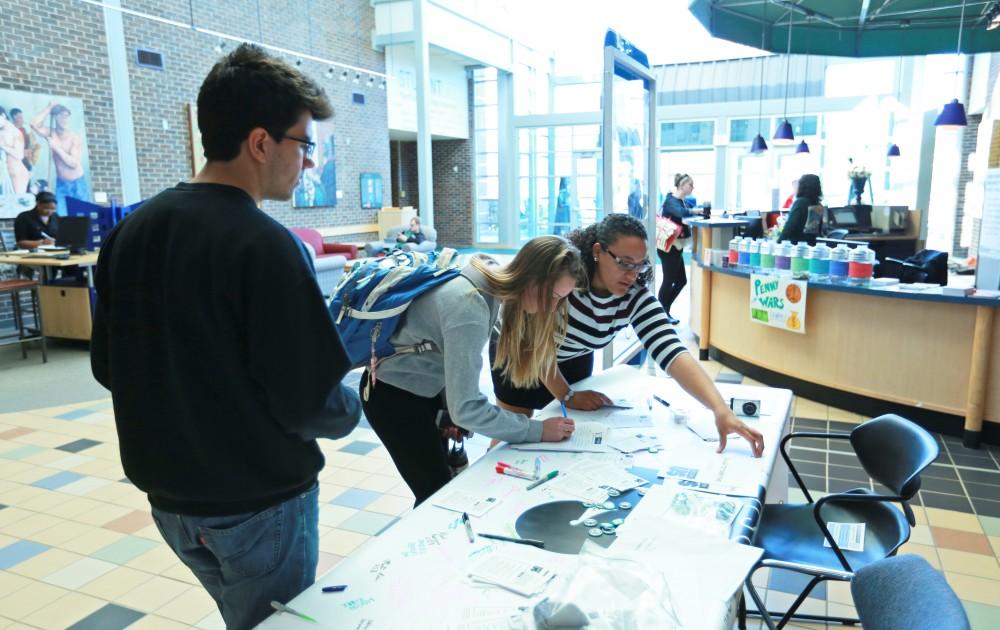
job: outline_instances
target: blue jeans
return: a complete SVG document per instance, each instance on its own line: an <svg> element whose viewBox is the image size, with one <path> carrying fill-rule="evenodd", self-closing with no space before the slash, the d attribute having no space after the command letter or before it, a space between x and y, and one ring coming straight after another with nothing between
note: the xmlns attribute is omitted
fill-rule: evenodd
<svg viewBox="0 0 1000 630"><path fill-rule="evenodd" d="M319 489L317 483L311 490L261 512L211 517L186 516L152 508L152 516L165 541L192 571L216 602L228 629L252 628L273 612L270 603L273 599L285 604L314 583L318 557L318 501Z"/></svg>
<svg viewBox="0 0 1000 630"><path fill-rule="evenodd" d="M57 199L57 207L58 213L62 216L66 216L67 212L65 197L72 197L89 202L91 201L91 194L88 176L85 174L74 180L64 180L57 177L55 191Z"/></svg>

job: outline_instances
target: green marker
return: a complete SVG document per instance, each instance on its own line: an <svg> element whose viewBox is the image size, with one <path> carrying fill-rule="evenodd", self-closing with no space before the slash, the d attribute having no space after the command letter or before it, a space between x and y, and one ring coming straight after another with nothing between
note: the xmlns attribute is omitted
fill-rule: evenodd
<svg viewBox="0 0 1000 630"><path fill-rule="evenodd" d="M531 490L535 488L549 480L553 479L557 476L559 472L558 470L555 470L533 482L526 487L526 490Z"/></svg>
<svg viewBox="0 0 1000 630"><path fill-rule="evenodd" d="M277 601L272 601L271 606L278 612L291 614L300 618L316 624L320 624L317 620L309 616L295 610Z"/></svg>

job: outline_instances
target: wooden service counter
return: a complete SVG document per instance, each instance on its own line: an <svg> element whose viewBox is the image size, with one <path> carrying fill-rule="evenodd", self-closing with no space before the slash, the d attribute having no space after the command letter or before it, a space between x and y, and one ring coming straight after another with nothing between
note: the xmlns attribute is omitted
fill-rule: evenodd
<svg viewBox="0 0 1000 630"><path fill-rule="evenodd" d="M933 430L962 437L967 446L978 446L981 440L1000 444L1000 299L941 296L939 288L930 293L845 286L808 282L805 334L797 334L750 321L749 273L707 265L704 250L728 246L727 229L693 221L695 253L691 271L691 328L698 337L701 359L712 357L738 371L769 385L789 388L799 395L870 417L894 411Z"/></svg>

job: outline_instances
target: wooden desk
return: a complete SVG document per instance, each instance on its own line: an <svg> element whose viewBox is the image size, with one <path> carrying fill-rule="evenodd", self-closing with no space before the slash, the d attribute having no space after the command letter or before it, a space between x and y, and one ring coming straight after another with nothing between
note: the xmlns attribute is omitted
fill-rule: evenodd
<svg viewBox="0 0 1000 630"><path fill-rule="evenodd" d="M87 340L91 338L93 304L91 298L93 287L93 272L87 274L87 286L71 286L51 284L53 270L77 266L84 267L94 267L97 263L99 252L90 252L80 255L72 255L66 259L51 257L43 257L39 254L31 255L16 255L8 254L0 256L0 264L18 265L36 268L41 272L41 285L38 290L42 309L43 325L46 336L72 339Z"/></svg>

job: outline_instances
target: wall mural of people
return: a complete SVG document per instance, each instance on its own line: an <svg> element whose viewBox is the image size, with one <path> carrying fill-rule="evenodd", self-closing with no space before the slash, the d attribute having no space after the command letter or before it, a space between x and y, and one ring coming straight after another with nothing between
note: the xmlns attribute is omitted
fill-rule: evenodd
<svg viewBox="0 0 1000 630"><path fill-rule="evenodd" d="M66 215L65 197L70 196L92 202L89 164L83 104L80 98L40 93L33 93L0 89L0 218L12 218L21 212L34 206L34 195L42 191L51 191L57 196L57 213Z"/></svg>
<svg viewBox="0 0 1000 630"><path fill-rule="evenodd" d="M311 139L318 146L313 158L316 164L314 168L303 171L300 181L293 194L293 205L297 208L326 207L335 207L337 203L337 196L334 127L331 120L313 123Z"/></svg>

